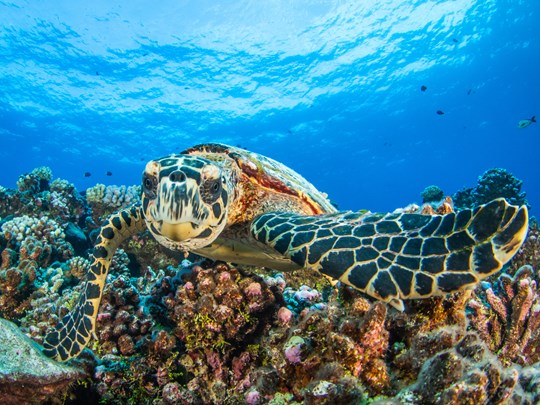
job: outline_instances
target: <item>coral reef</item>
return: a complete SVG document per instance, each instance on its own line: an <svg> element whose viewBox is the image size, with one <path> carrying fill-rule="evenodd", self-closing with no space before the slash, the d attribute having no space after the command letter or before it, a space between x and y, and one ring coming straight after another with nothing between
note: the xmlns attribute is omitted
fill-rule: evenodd
<svg viewBox="0 0 540 405"><path fill-rule="evenodd" d="M477 186L470 188L465 188L455 193L452 198L457 209L472 208L498 198L505 198L510 204L519 205L526 205L530 208L526 199L526 193L521 191L522 181L517 178L505 169L499 168L494 168L488 170L478 178Z"/></svg>
<svg viewBox="0 0 540 405"><path fill-rule="evenodd" d="M52 174L51 170L46 167L41 167L33 170L31 173L21 176L17 182L17 190L12 190L4 188L0 188L0 218L5 218L11 216L21 216L25 215L38 216L45 214L52 218L56 218L63 221L70 221L74 223L78 223L83 220L87 213L85 201L72 184L64 180L56 179L51 182Z"/></svg>
<svg viewBox="0 0 540 405"><path fill-rule="evenodd" d="M21 175L17 181L17 188L20 192L24 192L29 191L33 193L38 193L42 191L47 190L49 186L49 182L52 178L52 172L50 168L44 166L36 168L29 173Z"/></svg>
<svg viewBox="0 0 540 405"><path fill-rule="evenodd" d="M31 294L35 289L36 279L41 275L39 270L48 266L55 260L69 260L73 255L73 250L70 244L65 241L62 228L56 221L44 216L37 218L30 217L25 215L3 223L0 229L7 246L2 251L2 263L0 267L0 316L9 319L14 319L23 315L30 307ZM59 274L59 283L63 283L62 274Z"/></svg>
<svg viewBox="0 0 540 405"><path fill-rule="evenodd" d="M504 272L488 278L474 290L426 300L406 302L406 310L401 313L346 286L333 286L316 271L302 270L286 273L255 267L240 267L203 260L166 250L146 233L131 237L115 252L99 309L95 340L83 354L85 368L84 384L74 384L70 399L75 402L87 398L104 403L221 404L341 404L374 402L416 404L471 403L515 403L533 404L540 402L540 305L538 288L539 232L533 222L526 242ZM97 185L81 195L66 180L53 179L50 170L40 168L20 178L16 191L0 187L0 317L12 319L24 333L38 342L74 305L83 288L82 282L90 264L89 248L95 240L97 228L106 215L139 200L140 188ZM492 196L489 191L501 185L506 197L513 195L517 202L525 202L519 181L497 169L479 178L479 185L468 193L470 206ZM424 205L405 207L401 212L444 213L453 211L452 200L435 187L428 187L423 194ZM39 399L57 403L64 401L64 385L56 393ZM6 402L13 391L0 381L0 402Z"/></svg>
<svg viewBox="0 0 540 405"><path fill-rule="evenodd" d="M65 238L63 231L59 224L56 221L45 216L38 218L30 217L26 215L20 217L16 217L13 219L4 223L0 229L2 231L4 238L8 241L21 242L30 236L34 236L40 239L53 243L55 242L56 238Z"/></svg>
<svg viewBox="0 0 540 405"><path fill-rule="evenodd" d="M399 392L397 398L406 403L429 404L464 404L503 403L512 396L518 377L518 373L516 369L505 370L478 338L475 334L468 333L462 339L456 340L454 335L450 337L451 346L444 350L440 351L423 363L422 367L415 383ZM523 399L515 395L514 400Z"/></svg>

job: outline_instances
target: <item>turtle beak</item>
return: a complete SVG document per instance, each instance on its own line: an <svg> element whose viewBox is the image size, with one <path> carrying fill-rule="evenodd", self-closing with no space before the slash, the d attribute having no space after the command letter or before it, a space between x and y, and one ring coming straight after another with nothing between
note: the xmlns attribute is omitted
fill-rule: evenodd
<svg viewBox="0 0 540 405"><path fill-rule="evenodd" d="M200 230L196 230L194 224L191 222L184 222L175 224L167 223L163 223L161 227L160 232L163 236L171 240L176 242L180 242L197 237L200 233Z"/></svg>

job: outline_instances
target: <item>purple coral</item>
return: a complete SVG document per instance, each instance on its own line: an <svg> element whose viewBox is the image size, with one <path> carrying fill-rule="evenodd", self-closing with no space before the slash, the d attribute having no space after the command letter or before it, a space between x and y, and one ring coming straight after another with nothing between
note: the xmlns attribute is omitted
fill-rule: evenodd
<svg viewBox="0 0 540 405"><path fill-rule="evenodd" d="M248 405L257 405L261 403L262 399L261 395L258 391L254 389L247 392L245 396L245 400Z"/></svg>
<svg viewBox="0 0 540 405"><path fill-rule="evenodd" d="M298 336L292 336L286 343L284 349L285 358L292 364L299 364L302 360L302 352L306 345L306 341L302 337Z"/></svg>

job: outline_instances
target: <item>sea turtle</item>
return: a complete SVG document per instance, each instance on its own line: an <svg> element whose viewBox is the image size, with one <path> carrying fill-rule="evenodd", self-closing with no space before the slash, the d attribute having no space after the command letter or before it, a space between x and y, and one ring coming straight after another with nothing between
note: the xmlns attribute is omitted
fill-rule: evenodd
<svg viewBox="0 0 540 405"><path fill-rule="evenodd" d="M163 245L169 248L234 263L264 266L280 270L312 268L334 280L338 280L403 311L402 299L421 298L444 294L473 286L480 280L497 271L514 255L524 240L528 226L528 214L525 206L515 207L500 198L477 208L444 215L426 215L407 213L338 212L326 196L293 170L269 158L235 147L218 144L203 144L188 149L181 153L150 161L143 172L141 203L115 213L103 223L93 251L93 261L80 297L74 308L44 340L44 353L63 362L78 355L95 333L96 316L111 259L119 244L128 237L146 229Z"/></svg>

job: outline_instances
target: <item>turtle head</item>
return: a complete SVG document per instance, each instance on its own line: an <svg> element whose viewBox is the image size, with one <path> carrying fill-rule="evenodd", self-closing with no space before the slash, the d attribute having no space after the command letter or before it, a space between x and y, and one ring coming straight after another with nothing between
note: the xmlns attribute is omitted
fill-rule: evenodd
<svg viewBox="0 0 540 405"><path fill-rule="evenodd" d="M148 162L143 173L142 184L142 206L147 227L157 241L163 245L172 249L186 251L194 250L207 246L217 238L226 225L232 189L232 180L226 171L213 161L201 157L179 154L166 157Z"/></svg>

